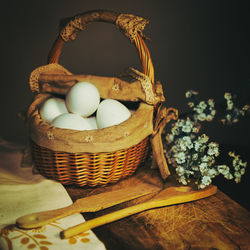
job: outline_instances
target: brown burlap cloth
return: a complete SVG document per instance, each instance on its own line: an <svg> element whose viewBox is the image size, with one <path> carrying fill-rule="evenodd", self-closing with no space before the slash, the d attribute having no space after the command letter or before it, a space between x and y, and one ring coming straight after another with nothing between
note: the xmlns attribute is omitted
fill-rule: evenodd
<svg viewBox="0 0 250 250"><path fill-rule="evenodd" d="M92 153L105 152L110 152L131 147L151 135L151 140L153 155L157 163L161 165L160 169L165 169L162 175L166 177L169 174L163 152L161 137L162 130L170 119L175 119L177 115L175 110L163 108L161 104L165 101L161 84L158 81L155 86L155 93L153 90L152 84L146 75L134 69L132 69L120 77L105 77L89 75L74 75L62 66L58 64L49 64L35 69L30 76L30 87L32 91L36 93L33 101L28 110L27 116L30 138L37 144L41 146L55 151L59 151L71 153L88 152ZM138 107L129 119L118 125L101 129L95 130L77 131L73 130L56 128L43 121L39 113L40 105L48 98L56 94L66 95L71 86L80 81L88 81L95 85L103 99L110 98L122 101L130 101L139 103Z"/></svg>

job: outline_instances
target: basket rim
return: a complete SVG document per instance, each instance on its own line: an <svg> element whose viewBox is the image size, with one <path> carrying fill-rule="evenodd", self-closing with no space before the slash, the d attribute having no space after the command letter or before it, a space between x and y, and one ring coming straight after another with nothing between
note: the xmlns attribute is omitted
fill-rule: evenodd
<svg viewBox="0 0 250 250"><path fill-rule="evenodd" d="M129 119L117 125L101 129L80 131L67 129L57 128L50 125L42 119L39 113L39 108L42 102L46 99L54 95L44 93L36 95L29 108L27 118L30 138L37 144L41 146L52 150L72 153L81 152L110 152L130 147L137 144L148 136L152 134L153 130L153 120L154 106L141 102L140 101L139 106Z"/></svg>

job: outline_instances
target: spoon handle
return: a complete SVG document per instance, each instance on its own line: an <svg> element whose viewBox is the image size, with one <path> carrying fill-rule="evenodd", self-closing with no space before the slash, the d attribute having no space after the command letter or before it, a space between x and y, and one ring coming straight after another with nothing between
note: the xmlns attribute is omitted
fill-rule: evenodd
<svg viewBox="0 0 250 250"><path fill-rule="evenodd" d="M40 212L29 214L23 216L18 218L16 221L17 226L21 228L28 229L40 227L54 221L59 219L73 214L77 212L72 205L69 206L53 210L51 210Z"/></svg>
<svg viewBox="0 0 250 250"><path fill-rule="evenodd" d="M60 236L63 239L69 238L80 233L105 224L118 220L137 213L147 210L154 207L154 206L153 202L146 202L142 203L125 208L108 214L92 219L78 225L69 228L65 230L61 231Z"/></svg>

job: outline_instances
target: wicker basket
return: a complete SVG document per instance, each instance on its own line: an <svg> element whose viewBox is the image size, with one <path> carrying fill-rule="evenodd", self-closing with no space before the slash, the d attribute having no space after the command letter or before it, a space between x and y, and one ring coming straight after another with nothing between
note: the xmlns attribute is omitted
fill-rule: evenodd
<svg viewBox="0 0 250 250"><path fill-rule="evenodd" d="M127 148L105 152L92 152L91 146L87 151L73 152L69 152L58 150L52 144L52 149L43 145L39 145L31 134L31 143L32 155L35 166L41 174L51 179L57 180L63 184L75 184L79 186L89 186L93 187L99 185L106 185L110 183L114 183L125 177L132 175L135 171L145 160L148 154L150 145L149 140L150 134L133 145ZM90 23L98 21L116 24L134 43L138 51L142 65L142 71L150 80L152 84L152 88L155 89L154 80L154 71L149 52L141 36L140 30L136 30L134 38L131 38L131 33L127 34L123 27L121 27L117 21L120 14L112 11L91 11L73 17L63 29L53 45L49 55L49 64L57 64L60 56L63 45L66 41L75 38L77 33ZM33 112L30 119L38 119L38 113ZM134 121L131 118L124 122L123 126ZM148 117L150 123L153 123L152 115ZM99 130L91 131L98 136ZM112 133L112 127L104 129L109 129L109 133ZM139 106L138 110L142 109ZM78 133L84 133L82 131ZM109 140L107 135L107 141Z"/></svg>

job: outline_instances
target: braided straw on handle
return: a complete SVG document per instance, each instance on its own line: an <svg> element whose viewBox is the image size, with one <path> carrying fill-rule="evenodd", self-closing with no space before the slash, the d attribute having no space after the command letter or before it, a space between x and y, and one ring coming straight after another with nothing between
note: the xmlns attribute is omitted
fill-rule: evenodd
<svg viewBox="0 0 250 250"><path fill-rule="evenodd" d="M139 55L142 65L142 70L145 75L149 77L149 78L152 83L153 90L155 90L154 81L154 69L149 51L144 41L141 36L145 25L148 23L148 20L135 16L127 14L121 14L113 11L99 10L93 10L95 11L86 12L75 16L70 19L61 31L59 35L55 41L50 51L48 58L48 63L58 63L59 59L64 43L70 40L74 40L79 32L85 28L89 24L93 22L104 22L111 23L117 25L122 32L128 37L129 37L132 43L134 43L138 51Z"/></svg>

